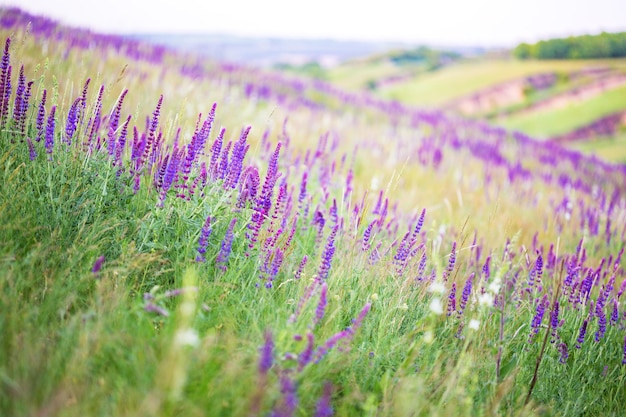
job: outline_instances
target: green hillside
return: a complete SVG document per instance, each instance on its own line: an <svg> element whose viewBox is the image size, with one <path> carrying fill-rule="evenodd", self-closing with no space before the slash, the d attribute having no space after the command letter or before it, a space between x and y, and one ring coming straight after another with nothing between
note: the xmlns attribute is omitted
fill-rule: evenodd
<svg viewBox="0 0 626 417"><path fill-rule="evenodd" d="M563 134L590 123L603 116L626 109L626 86L606 91L601 95L579 102L573 102L565 107L551 110L544 110L518 115L514 114L499 121L506 127L523 131L531 135L541 138Z"/></svg>

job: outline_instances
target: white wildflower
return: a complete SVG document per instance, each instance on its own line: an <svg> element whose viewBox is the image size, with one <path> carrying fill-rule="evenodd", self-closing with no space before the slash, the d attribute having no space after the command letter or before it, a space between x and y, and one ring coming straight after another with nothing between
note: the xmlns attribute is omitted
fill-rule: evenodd
<svg viewBox="0 0 626 417"><path fill-rule="evenodd" d="M501 282L499 279L495 279L492 283L489 284L488 289L494 295L499 293L501 286Z"/></svg>
<svg viewBox="0 0 626 417"><path fill-rule="evenodd" d="M174 343L178 346L188 346L195 347L199 345L200 339L198 333L194 329L188 328L186 329L182 329L176 332Z"/></svg>
<svg viewBox="0 0 626 417"><path fill-rule="evenodd" d="M441 282L435 281L437 282L434 282L429 286L428 291L435 294L443 294L446 292L446 288L444 284Z"/></svg>
<svg viewBox="0 0 626 417"><path fill-rule="evenodd" d="M440 298L434 297L431 301L429 305L429 309L435 314L439 315L443 314L443 305Z"/></svg>
<svg viewBox="0 0 626 417"><path fill-rule="evenodd" d="M474 330L478 330L480 325L480 324L479 320L475 319L471 319L468 325L468 328Z"/></svg>
<svg viewBox="0 0 626 417"><path fill-rule="evenodd" d="M481 306L485 306L490 307L493 305L494 301L494 296L490 293L487 292L478 296L478 302Z"/></svg>

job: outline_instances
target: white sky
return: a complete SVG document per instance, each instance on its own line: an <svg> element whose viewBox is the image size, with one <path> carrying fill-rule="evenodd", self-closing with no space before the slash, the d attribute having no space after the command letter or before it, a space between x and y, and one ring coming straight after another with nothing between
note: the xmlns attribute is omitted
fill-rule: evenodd
<svg viewBox="0 0 626 417"><path fill-rule="evenodd" d="M421 42L438 45L469 46L511 46L522 41L530 42L549 37L608 31L626 31L626 0L404 0L361 0L316 0L310 1L290 0L14 0L0 0L0 5L13 5L37 14L43 14L69 24L111 33L161 32L201 32L235 34L239 35Z"/></svg>

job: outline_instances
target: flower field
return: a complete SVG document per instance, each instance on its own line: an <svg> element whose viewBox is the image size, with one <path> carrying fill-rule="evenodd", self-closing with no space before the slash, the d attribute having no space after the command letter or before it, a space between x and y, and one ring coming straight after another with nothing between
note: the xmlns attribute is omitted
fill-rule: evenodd
<svg viewBox="0 0 626 417"><path fill-rule="evenodd" d="M625 300L626 168L498 127L340 89L326 82L212 61L123 38L70 28L16 9L0 9L0 117L0 416L344 416L623 415L626 393L626 306Z"/></svg>

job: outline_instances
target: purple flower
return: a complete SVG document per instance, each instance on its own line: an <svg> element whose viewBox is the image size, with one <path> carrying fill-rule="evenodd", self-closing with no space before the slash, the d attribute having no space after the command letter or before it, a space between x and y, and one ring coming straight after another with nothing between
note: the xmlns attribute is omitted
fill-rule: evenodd
<svg viewBox="0 0 626 417"><path fill-rule="evenodd" d="M577 342L575 346L577 349L581 349L582 345L584 341L587 329L588 324L588 320L586 319L585 319L579 331L579 336L578 334Z"/></svg>
<svg viewBox="0 0 626 417"><path fill-rule="evenodd" d="M426 251L424 251L421 256L419 264L418 263L417 280L419 281L423 280L426 267L427 258Z"/></svg>
<svg viewBox="0 0 626 417"><path fill-rule="evenodd" d="M453 312L456 311L456 284L457 283L453 282L448 298L447 314L448 316L452 315Z"/></svg>
<svg viewBox="0 0 626 417"><path fill-rule="evenodd" d="M300 263L298 268L294 274L294 278L297 280L299 280L308 260L308 256L306 255L304 255Z"/></svg>
<svg viewBox="0 0 626 417"><path fill-rule="evenodd" d="M272 284L276 277L284 259L284 253L280 248L276 248L273 257L271 265L269 269L269 273L266 284L266 288L271 288Z"/></svg>
<svg viewBox="0 0 626 417"><path fill-rule="evenodd" d="M183 168L183 172L185 175L185 181L186 181L193 165L197 160L199 156L203 152L205 144L210 134L215 117L216 103L214 103L210 112L200 129L197 125L191 141L188 146L187 151L187 156ZM198 123L199 124L201 115L199 116Z"/></svg>
<svg viewBox="0 0 626 417"><path fill-rule="evenodd" d="M331 267L333 256L335 252L335 240L339 225L335 225L327 239L327 243L322 254L321 260L322 258L321 264L319 268L317 276L317 280L321 281L325 281L328 277L329 272Z"/></svg>
<svg viewBox="0 0 626 417"><path fill-rule="evenodd" d="M45 106L46 102L47 90L43 89L42 98L39 105L38 110L36 124L37 132L36 141L39 142L44 138L45 113Z"/></svg>
<svg viewBox="0 0 626 417"><path fill-rule="evenodd" d="M10 55L9 51L11 40L12 39L8 38L6 40L4 52L0 65L0 125L4 125L6 117L8 116L8 107L12 89L11 88L11 74Z"/></svg>
<svg viewBox="0 0 626 417"><path fill-rule="evenodd" d="M116 137L115 137L119 124L121 113L121 109L124 99L128 92L128 89L125 89L120 96L115 107L111 113L109 121L109 124L107 140L107 148L108 154L112 157L115 155Z"/></svg>
<svg viewBox="0 0 626 417"><path fill-rule="evenodd" d="M362 252L366 252L371 248L370 241L372 229L376 221L372 221L366 228L363 235L362 248Z"/></svg>
<svg viewBox="0 0 626 417"><path fill-rule="evenodd" d="M302 371L307 364L310 363L313 354L314 340L314 334L309 331L307 334L307 344L305 348L298 357L298 371Z"/></svg>
<svg viewBox="0 0 626 417"><path fill-rule="evenodd" d="M230 223L223 240L221 245L221 249L217 257L216 262L218 266L222 271L226 271L227 267L226 265L231 252L232 245L234 237L233 229L237 220L236 218L233 218Z"/></svg>
<svg viewBox="0 0 626 417"><path fill-rule="evenodd" d="M35 160L37 156L37 154L36 150L32 141L28 136L26 139L29 150L29 157L31 161Z"/></svg>
<svg viewBox="0 0 626 417"><path fill-rule="evenodd" d="M88 89L91 79L92 78L88 78L85 82L81 95L80 100L81 98L81 103L83 110L86 108L87 96Z"/></svg>
<svg viewBox="0 0 626 417"><path fill-rule="evenodd" d="M331 403L332 390L332 386L328 381L324 386L323 394L318 401L314 417L332 417L334 413Z"/></svg>
<svg viewBox="0 0 626 417"><path fill-rule="evenodd" d="M226 146L223 148L218 169L217 178L221 179L225 179L228 171L229 163L229 156L230 150L232 146L232 141L229 141Z"/></svg>
<svg viewBox="0 0 626 417"><path fill-rule="evenodd" d="M535 265L535 270L538 281L539 280L541 279L543 271L543 259L540 253L538 256Z"/></svg>
<svg viewBox="0 0 626 417"><path fill-rule="evenodd" d="M237 203L237 208L245 208L248 201L254 201L257 196L260 180L259 174L257 169L253 166L249 166L243 171L242 175L242 179L239 184L240 184L240 192Z"/></svg>
<svg viewBox="0 0 626 417"><path fill-rule="evenodd" d="M317 306L316 311L315 317L313 323L313 327L320 323L323 318L327 304L327 283L323 281L321 288L319 302Z"/></svg>
<svg viewBox="0 0 626 417"><path fill-rule="evenodd" d="M225 184L225 188L229 187L234 189L237 185L242 172L243 162L246 153L249 148L249 146L246 141L251 128L249 125L247 128L242 130L239 140L234 145L231 159Z"/></svg>
<svg viewBox="0 0 626 417"><path fill-rule="evenodd" d="M317 210L314 215L312 224L317 227L318 231L316 239L316 244L319 244L321 241L323 230L326 222L323 214L321 211Z"/></svg>
<svg viewBox="0 0 626 417"><path fill-rule="evenodd" d="M201 230L200 235L198 242L198 254L196 258L196 262L206 262L205 254L207 249L208 243L208 239L212 231L211 224L211 217L208 215Z"/></svg>
<svg viewBox="0 0 626 417"><path fill-rule="evenodd" d="M144 307L144 311L148 312L152 312L165 317L169 316L169 312L163 308L151 302L147 302Z"/></svg>
<svg viewBox="0 0 626 417"><path fill-rule="evenodd" d="M279 155L282 146L281 142L278 142L274 152L270 158L267 171L265 176L265 180L259 198L259 205L263 216L267 216L271 205L271 200L273 192L273 189L279 176L277 169Z"/></svg>
<svg viewBox="0 0 626 417"><path fill-rule="evenodd" d="M425 217L426 209L424 208L421 213L415 228L411 237L411 242L416 242L418 236L423 226L424 221Z"/></svg>
<svg viewBox="0 0 626 417"><path fill-rule="evenodd" d="M595 274L594 274L592 269L589 269L587 274L585 278L582 282L580 288L580 296L581 296L583 300L582 301L586 302L589 296L593 283Z"/></svg>
<svg viewBox="0 0 626 417"><path fill-rule="evenodd" d="M272 366L273 362L273 354L274 344L271 332L267 331L265 333L265 340L263 345L260 350L259 367L259 373L265 375L269 370Z"/></svg>
<svg viewBox="0 0 626 417"><path fill-rule="evenodd" d="M194 195L197 188L203 190L206 185L208 176L205 162L202 162L200 166L200 172L193 181L192 185L189 190L190 197ZM200 196L205 196L202 192Z"/></svg>
<svg viewBox="0 0 626 417"><path fill-rule="evenodd" d="M542 274L543 268L543 260L541 254L538 253L538 256L534 266L529 273L528 278L527 289L530 293L535 286L535 278L539 283Z"/></svg>
<svg viewBox="0 0 626 417"><path fill-rule="evenodd" d="M123 125L119 136L118 141L115 147L115 154L113 164L115 166L122 166L122 154L124 150L126 144L127 132L128 126L131 119L131 115L129 115Z"/></svg>
<svg viewBox="0 0 626 417"><path fill-rule="evenodd" d="M146 139L146 143L141 159L142 163L147 160L149 156L151 151L151 147L154 142L156 137L156 133L158 126L161 108L163 100L163 95L160 95L157 105L152 115L152 118L149 125L148 132Z"/></svg>
<svg viewBox="0 0 626 417"><path fill-rule="evenodd" d="M626 289L626 280L624 280L621 285L617 295L618 300L619 299Z"/></svg>
<svg viewBox="0 0 626 417"><path fill-rule="evenodd" d="M81 98L77 98L73 103L70 108L68 114L65 131L65 142L69 145L76 130L77 129L81 105Z"/></svg>
<svg viewBox="0 0 626 417"><path fill-rule="evenodd" d="M560 324L559 321L559 315L560 305L558 301L557 302L556 300L551 313L551 325L553 329L554 329L558 328Z"/></svg>
<svg viewBox="0 0 626 417"><path fill-rule="evenodd" d="M488 256L485 261L485 263L483 267L482 272L485 278L483 279L486 281L488 281L490 277L490 264L491 256Z"/></svg>
<svg viewBox="0 0 626 417"><path fill-rule="evenodd" d="M466 282L463 289L458 312L459 315L463 314L464 311L472 291L473 279L476 273L472 272L466 281Z"/></svg>
<svg viewBox="0 0 626 417"><path fill-rule="evenodd" d="M180 150L175 147L167 162L167 167L164 174L162 182L162 187L160 195L159 207L162 207L168 190L169 190L176 179L178 171L183 154L184 150L182 149ZM135 177L139 177L139 173L137 173Z"/></svg>
<svg viewBox="0 0 626 417"><path fill-rule="evenodd" d="M27 85L22 101L21 118L19 121L19 128L23 135L26 131L26 120L27 112L29 108L30 104L30 100L32 93L32 87L34 83L32 80Z"/></svg>
<svg viewBox="0 0 626 417"><path fill-rule="evenodd" d="M317 363L333 348L342 340L347 343L351 340L354 335L356 330L361 326L362 322L368 313L371 307L371 303L367 303L363 308L357 318L353 320L353 325L339 332L332 336L322 345L317 348L314 354L314 362Z"/></svg>
<svg viewBox="0 0 626 417"><path fill-rule="evenodd" d="M600 310L598 316L598 329L594 337L595 341L598 342L601 340L604 335L606 331L606 324L607 326L606 316L604 312L604 310Z"/></svg>
<svg viewBox="0 0 626 417"><path fill-rule="evenodd" d="M336 200L337 199L333 198L333 203L329 210L329 216L333 224L337 224L338 220L338 215L337 210L338 212Z"/></svg>
<svg viewBox="0 0 626 417"><path fill-rule="evenodd" d="M24 66L22 65L19 72L18 81L14 103L13 114L13 119L17 126L18 130L22 131L22 114L25 110L24 104L23 102L25 97L24 96L26 93L26 78L24 74Z"/></svg>
<svg viewBox="0 0 626 417"><path fill-rule="evenodd" d="M50 111L50 113L47 120L45 138L45 144L46 152L50 155L49 158L51 161L54 144L55 119L56 106L53 106Z"/></svg>
<svg viewBox="0 0 626 417"><path fill-rule="evenodd" d="M614 326L616 325L619 319L618 303L616 298L614 298L613 301L613 306L612 313L610 319L610 323L613 327Z"/></svg>
<svg viewBox="0 0 626 417"><path fill-rule="evenodd" d="M213 143L211 150L211 157L209 167L209 171L211 179L216 179L218 176L218 168L219 170L218 163L219 157L221 153L221 149L223 144L223 140L225 132L225 128L221 128L220 132L219 132L218 136Z"/></svg>
<svg viewBox="0 0 626 417"><path fill-rule="evenodd" d="M448 264L447 268L443 273L443 278L444 282L447 282L448 278L449 277L450 277L452 272L453 272L456 260L456 242L457 241L453 242Z"/></svg>
<svg viewBox="0 0 626 417"><path fill-rule="evenodd" d="M532 331L529 339L529 343L532 343L533 337L538 333L545 313L545 309L548 303L547 295L544 295L542 299L538 301L536 309L536 313L533 318L531 323L531 327Z"/></svg>
<svg viewBox="0 0 626 417"><path fill-rule="evenodd" d="M90 120L88 124L87 130L89 131L85 145L87 149L91 150L93 145L93 141L95 138L99 128L102 120L101 116L102 102L104 90L104 85L102 85L99 90L99 91L94 108L93 115Z"/></svg>
<svg viewBox="0 0 626 417"><path fill-rule="evenodd" d="M622 361L622 365L626 365L626 335L624 339L623 357Z"/></svg>
<svg viewBox="0 0 626 417"><path fill-rule="evenodd" d="M564 343L560 343L557 348L560 355L559 362L562 364L566 364L569 355L567 345Z"/></svg>
<svg viewBox="0 0 626 417"><path fill-rule="evenodd" d="M410 253L411 247L409 243L410 237L408 231L404 236L399 245L396 253L394 256L394 264L396 264L396 273L400 276L402 276L408 258Z"/></svg>
<svg viewBox="0 0 626 417"><path fill-rule="evenodd" d="M186 292L193 291L197 292L199 288L195 287L182 287L184 288L179 288L166 291L163 295L166 298L171 298L179 296L185 293Z"/></svg>
<svg viewBox="0 0 626 417"><path fill-rule="evenodd" d="M93 265L92 269L92 273L97 277L98 276L103 264L104 264L105 260L105 256L103 255L101 255L101 256L97 258Z"/></svg>
<svg viewBox="0 0 626 417"><path fill-rule="evenodd" d="M298 404L297 391L295 383L291 378L288 371L283 371L280 376L281 393L283 394L283 400L278 409L274 410L271 417L292 417Z"/></svg>

